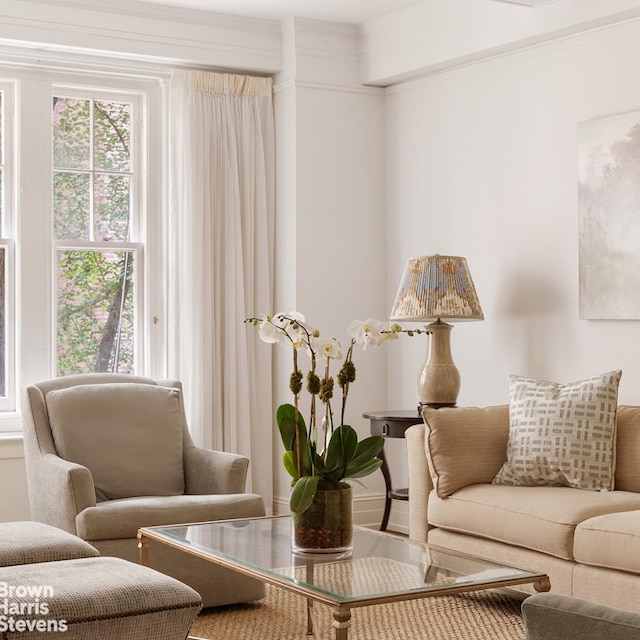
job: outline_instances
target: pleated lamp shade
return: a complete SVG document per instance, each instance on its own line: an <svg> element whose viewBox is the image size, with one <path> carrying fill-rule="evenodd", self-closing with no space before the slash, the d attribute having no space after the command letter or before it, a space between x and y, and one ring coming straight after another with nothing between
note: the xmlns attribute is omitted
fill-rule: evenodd
<svg viewBox="0 0 640 640"><path fill-rule="evenodd" d="M420 322L440 319L456 321L475 320L484 320L483 314L471 275L465 257L433 255L409 259L406 266L391 313L391 320Z"/></svg>

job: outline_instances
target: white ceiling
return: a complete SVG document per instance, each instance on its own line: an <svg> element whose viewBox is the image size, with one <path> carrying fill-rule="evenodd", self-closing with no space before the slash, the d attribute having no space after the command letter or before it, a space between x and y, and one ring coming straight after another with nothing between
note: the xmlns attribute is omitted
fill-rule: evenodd
<svg viewBox="0 0 640 640"><path fill-rule="evenodd" d="M218 13L273 20L279 20L291 16L312 19L359 24L406 8L430 0L136 0L144 3L165 5L188 9L193 9ZM534 7L555 2L559 0L496 0L500 2L505 2Z"/></svg>
<svg viewBox="0 0 640 640"><path fill-rule="evenodd" d="M312 19L352 23L362 23L372 19L404 9L412 5L418 4L425 0L138 0L146 3L167 5L190 9L195 9L219 13L266 19L277 20L291 16Z"/></svg>

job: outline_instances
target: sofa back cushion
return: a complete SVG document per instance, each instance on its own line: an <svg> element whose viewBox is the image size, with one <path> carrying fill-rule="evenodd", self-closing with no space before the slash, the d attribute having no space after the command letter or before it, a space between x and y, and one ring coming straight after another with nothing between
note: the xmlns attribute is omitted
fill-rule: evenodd
<svg viewBox="0 0 640 640"><path fill-rule="evenodd" d="M60 457L87 467L92 472L97 501L142 496L156 496L177 495L184 493L183 448L183 431L186 427L181 395L179 389L134 383L109 383L74 386L49 392L45 397L55 448Z"/></svg>
<svg viewBox="0 0 640 640"><path fill-rule="evenodd" d="M474 407L456 408L424 409L423 414L426 429L425 438L426 455L435 491L439 497L444 498L461 488L473 484L490 483L505 461L509 431L509 405L481 408Z"/></svg>
<svg viewBox="0 0 640 640"><path fill-rule="evenodd" d="M619 405L617 419L617 440L616 455L615 488L622 491L640 492L640 406Z"/></svg>

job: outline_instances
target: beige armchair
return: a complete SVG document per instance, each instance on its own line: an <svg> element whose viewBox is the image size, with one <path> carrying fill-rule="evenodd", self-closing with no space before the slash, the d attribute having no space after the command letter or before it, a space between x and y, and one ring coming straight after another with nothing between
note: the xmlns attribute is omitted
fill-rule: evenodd
<svg viewBox="0 0 640 640"><path fill-rule="evenodd" d="M180 382L117 374L84 374L58 378L27 387L23 392L23 422L26 466L32 519L68 531L91 543L103 555L114 556L137 562L138 556L136 533L140 527L261 516L266 512L260 495L244 493L248 459L231 453L207 450L195 446L187 429ZM200 593L205 607L255 600L264 596L263 584L166 547L152 547L150 553L150 566L189 585Z"/></svg>

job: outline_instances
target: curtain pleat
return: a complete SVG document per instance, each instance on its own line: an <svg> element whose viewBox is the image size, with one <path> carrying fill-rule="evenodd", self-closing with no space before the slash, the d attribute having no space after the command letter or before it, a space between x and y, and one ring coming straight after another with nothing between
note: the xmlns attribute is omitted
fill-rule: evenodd
<svg viewBox="0 0 640 640"><path fill-rule="evenodd" d="M271 352L243 322L245 318L271 311L273 303L274 231L274 135L272 79L194 71L176 71L171 79L170 124L171 151L169 232L170 264L169 284L170 372L184 382L187 415L194 440L201 446L243 454L250 458L250 487L259 488L269 510L272 499L272 415Z"/></svg>

